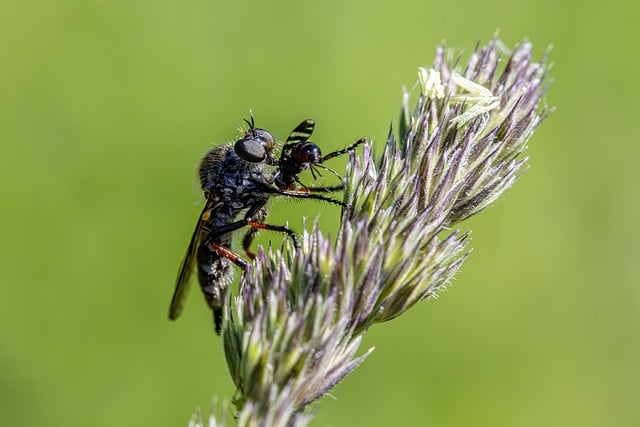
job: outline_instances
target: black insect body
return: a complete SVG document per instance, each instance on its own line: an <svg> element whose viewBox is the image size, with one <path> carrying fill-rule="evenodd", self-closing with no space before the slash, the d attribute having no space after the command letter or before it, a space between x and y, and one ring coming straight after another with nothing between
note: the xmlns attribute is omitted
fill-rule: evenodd
<svg viewBox="0 0 640 427"><path fill-rule="evenodd" d="M221 332L224 304L227 288L232 278L232 262L246 271L249 266L248 262L231 250L232 232L244 227L251 227L243 239L243 247L249 258L254 257L249 248L258 230L264 229L286 233L292 240L297 250L300 246L295 234L285 226L277 226L264 223L267 215L266 205L270 197L276 195L325 201L345 206L342 202L317 194L311 194L305 186L303 191L297 191L294 184L299 181L297 174L308 168L320 165L323 161L348 151L348 149L333 153L323 158L317 145L307 142L315 123L310 120L301 123L290 135L278 160L273 157L274 137L264 129L254 127L253 116L245 135L234 143L222 145L209 151L202 160L199 170L200 181L206 200L179 271L168 317L174 320L180 315L193 269L197 266L198 279L206 301L213 312L216 334ZM302 150L302 144L311 144L311 151ZM276 166L275 172L268 171L268 166ZM360 143L359 141L348 148L351 149Z"/></svg>
<svg viewBox="0 0 640 427"><path fill-rule="evenodd" d="M271 156L275 141L271 134L263 129L255 128L252 120L249 129L244 136L233 144L228 144L217 147L208 152L202 160L199 170L201 186L206 198L205 206L199 218L184 259L179 270L175 291L170 305L169 318L173 320L180 316L193 268L197 265L199 282L207 302L213 313L216 332L220 333L222 322L222 313L226 290L232 275L231 262L247 270L249 263L229 249L233 231L249 225L253 228L261 228L284 232L290 235L294 241L294 245L298 246L295 234L285 227L264 224L264 207L271 194L280 192L273 186L271 174L266 171L265 165L275 163ZM247 212L239 219L243 211Z"/></svg>
<svg viewBox="0 0 640 427"><path fill-rule="evenodd" d="M307 187L299 180L298 175L306 169L310 170L314 178L321 173L317 172L317 168L321 168L329 171L342 180L342 177L322 163L330 159L354 150L357 146L364 143L366 139L362 138L345 148L322 156L320 147L316 144L308 140L313 132L315 125L314 120L308 119L298 125L291 133L282 149L280 157L277 163L279 168L274 175L274 183L278 188L288 191L292 191L296 190L296 183L300 185L302 191L333 191L343 189L342 185L331 187ZM332 202L343 205L341 202L331 199Z"/></svg>

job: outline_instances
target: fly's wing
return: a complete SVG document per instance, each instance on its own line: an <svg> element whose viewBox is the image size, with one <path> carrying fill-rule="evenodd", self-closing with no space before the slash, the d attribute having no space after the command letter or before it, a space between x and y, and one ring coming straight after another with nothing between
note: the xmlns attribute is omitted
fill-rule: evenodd
<svg viewBox="0 0 640 427"><path fill-rule="evenodd" d="M282 150L289 148L299 143L306 142L311 136L313 132L315 125L314 120L310 119L306 119L297 126L290 134L286 141L285 145Z"/></svg>
<svg viewBox="0 0 640 427"><path fill-rule="evenodd" d="M183 308L183 304L189 289L189 281L196 259L197 250L200 244L200 238L202 229L205 222L203 218L211 207L211 203L207 201L194 231L185 256L181 264L176 282L175 290L171 301L169 313L169 319L174 320L181 314Z"/></svg>

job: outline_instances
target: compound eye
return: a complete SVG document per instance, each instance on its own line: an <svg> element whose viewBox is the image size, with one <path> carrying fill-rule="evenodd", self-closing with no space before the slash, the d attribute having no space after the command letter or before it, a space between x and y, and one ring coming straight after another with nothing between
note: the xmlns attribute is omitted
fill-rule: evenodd
<svg viewBox="0 0 640 427"><path fill-rule="evenodd" d="M266 151L272 151L275 146L275 140L273 136L267 131L259 128L254 128L254 136L258 139L260 139L263 146L265 147Z"/></svg>
<svg viewBox="0 0 640 427"><path fill-rule="evenodd" d="M259 139L251 137L249 138L244 138L240 139L235 143L234 148L237 155L242 159L248 162L257 163L262 161L266 159L267 153L263 142Z"/></svg>

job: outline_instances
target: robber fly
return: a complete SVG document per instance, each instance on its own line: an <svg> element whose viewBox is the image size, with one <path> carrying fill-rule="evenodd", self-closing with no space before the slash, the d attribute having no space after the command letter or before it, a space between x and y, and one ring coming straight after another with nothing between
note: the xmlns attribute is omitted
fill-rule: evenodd
<svg viewBox="0 0 640 427"><path fill-rule="evenodd" d="M330 156L305 159L288 155L299 144L304 144L312 133L301 130L304 123L313 131L314 121L305 121L294 130L288 139L280 159L273 158L275 140L268 131L255 127L252 115L251 122L244 120L250 126L243 136L235 142L213 148L204 156L199 169L200 183L206 200L179 271L168 317L173 321L180 315L193 269L197 266L198 279L206 301L213 312L216 334L221 332L224 302L227 288L232 278L232 263L248 271L248 262L230 249L232 232L246 226L251 227L243 241L243 246L249 257L253 257L249 250L250 245L259 228L286 233L291 238L296 249L300 247L297 237L288 227L266 224L266 205L269 198L275 195L321 200L345 206L342 202L307 191L300 192L283 182L299 182L296 171L300 171L319 163ZM277 167L275 174L268 171L267 166ZM309 160L303 167L302 160Z"/></svg>

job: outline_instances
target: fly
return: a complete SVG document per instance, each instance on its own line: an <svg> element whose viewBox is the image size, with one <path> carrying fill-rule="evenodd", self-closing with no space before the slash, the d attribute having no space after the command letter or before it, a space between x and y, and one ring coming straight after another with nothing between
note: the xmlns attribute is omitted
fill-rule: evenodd
<svg viewBox="0 0 640 427"><path fill-rule="evenodd" d="M275 139L268 131L255 127L252 115L251 122L244 120L250 126L243 136L236 141L213 148L204 156L199 168L200 183L206 200L205 205L199 217L185 256L180 266L175 288L169 311L169 318L174 321L181 313L193 271L196 266L198 279L206 301L212 311L216 334L220 334L222 325L224 303L227 289L233 275L231 263L247 271L250 263L231 250L232 232L247 226L251 227L243 239L243 247L250 259L254 257L249 248L258 230L264 229L285 233L292 239L295 249L299 249L300 245L295 233L285 226L271 225L264 222L267 215L266 205L270 197L276 195L325 201L345 207L346 203L314 193L303 185L303 192L295 188L295 183L300 183L297 174L308 168L314 171L325 160L347 152L347 148L322 157L318 146L307 141L314 129L313 120L305 120L292 132L282 150L280 159L273 158ZM304 144L311 144L311 151L302 150ZM276 166L276 171L272 174L266 166ZM349 147L351 149L365 140L361 140ZM339 187L320 189L331 191Z"/></svg>

